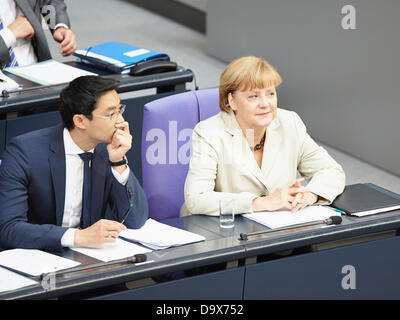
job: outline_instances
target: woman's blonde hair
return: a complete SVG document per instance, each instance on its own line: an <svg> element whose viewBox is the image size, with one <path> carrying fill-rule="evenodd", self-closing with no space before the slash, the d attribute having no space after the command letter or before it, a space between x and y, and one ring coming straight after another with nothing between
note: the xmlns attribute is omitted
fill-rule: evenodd
<svg viewBox="0 0 400 320"><path fill-rule="evenodd" d="M281 84L282 80L279 74L273 66L272 66L266 61L261 58L253 56L245 56L234 60L227 66L220 76L219 95L220 110L227 112L231 111L228 105L228 94L237 90L252 90L256 88L266 88L272 86L277 87Z"/></svg>

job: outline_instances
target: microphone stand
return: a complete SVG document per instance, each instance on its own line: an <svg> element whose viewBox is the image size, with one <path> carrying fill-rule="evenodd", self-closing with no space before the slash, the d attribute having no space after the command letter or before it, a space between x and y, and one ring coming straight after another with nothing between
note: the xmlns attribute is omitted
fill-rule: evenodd
<svg viewBox="0 0 400 320"><path fill-rule="evenodd" d="M123 264L138 263L144 262L147 260L147 256L144 254L135 254L135 255L127 258L116 260L115 260L108 262L103 262L92 264L82 266L64 270L56 271L55 274L57 276L72 273L79 272L83 272L94 271L99 268L105 267L106 266L110 266ZM40 277L41 280L46 277L47 273L43 273Z"/></svg>
<svg viewBox="0 0 400 320"><path fill-rule="evenodd" d="M255 232L247 234L245 233L240 233L240 238L239 236L238 240L244 241L248 240L248 237L262 234L275 233L273 232L285 231L299 228L303 227L307 227L317 225L324 224L328 225L335 224L340 224L342 220L342 218L337 216L333 216L325 220L320 220L309 222L297 224L290 226L283 227L279 228L262 231Z"/></svg>

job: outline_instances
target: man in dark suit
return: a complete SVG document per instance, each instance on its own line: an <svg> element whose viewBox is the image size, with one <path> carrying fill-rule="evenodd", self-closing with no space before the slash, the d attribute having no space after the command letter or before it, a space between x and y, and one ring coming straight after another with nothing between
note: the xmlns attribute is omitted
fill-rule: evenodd
<svg viewBox="0 0 400 320"><path fill-rule="evenodd" d="M146 196L134 175L127 165L125 154L131 147L132 137L129 131L129 126L122 116L125 106L121 104L116 89L119 81L95 76L84 76L74 80L61 93L60 113L64 124L39 130L13 138L7 145L0 168L0 245L3 249L12 248L34 248L50 251L75 246L96 247L106 242L114 242L118 236L119 232L126 228L140 228L148 217L148 208Z"/></svg>
<svg viewBox="0 0 400 320"><path fill-rule="evenodd" d="M3 0L2 4L3 8L0 11L0 69L9 66L29 64L46 60L51 59L51 55L42 26L41 19L43 15L48 24L55 40L60 43L60 51L62 55L66 56L71 54L76 48L76 42L74 33L70 29L70 22L66 10L66 6L63 0Z"/></svg>

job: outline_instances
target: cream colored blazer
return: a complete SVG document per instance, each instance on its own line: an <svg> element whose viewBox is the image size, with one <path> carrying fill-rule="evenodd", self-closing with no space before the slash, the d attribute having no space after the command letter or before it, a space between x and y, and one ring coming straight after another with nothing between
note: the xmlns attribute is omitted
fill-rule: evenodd
<svg viewBox="0 0 400 320"><path fill-rule="evenodd" d="M308 188L316 194L332 202L336 196L343 192L345 184L345 175L341 166L321 147L310 137L303 122L295 112L278 108L277 115L267 128L261 168L258 165L232 111L230 113L222 112L204 121L199 122L194 129L192 136L192 155L184 189L185 203L181 210L181 216L193 214L219 215L219 199L228 196L234 198L235 213L245 213L252 212L252 200L257 197L271 194L278 188L296 179L297 171L305 178Z"/></svg>

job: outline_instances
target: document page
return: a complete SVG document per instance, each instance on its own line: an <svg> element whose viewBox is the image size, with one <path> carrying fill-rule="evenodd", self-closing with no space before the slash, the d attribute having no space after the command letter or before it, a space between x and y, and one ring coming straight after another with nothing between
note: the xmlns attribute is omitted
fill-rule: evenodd
<svg viewBox="0 0 400 320"><path fill-rule="evenodd" d="M12 79L7 76L0 70L0 93L4 90L10 91L22 88L19 84Z"/></svg>
<svg viewBox="0 0 400 320"><path fill-rule="evenodd" d="M242 215L247 218L255 221L268 227L272 229L277 228L289 226L297 224L310 222L319 220L323 220L327 219L332 216L340 216L340 213L336 212L333 210L323 206L310 206L293 213L290 211L283 211L285 210L266 212L256 212L248 214Z"/></svg>
<svg viewBox="0 0 400 320"><path fill-rule="evenodd" d="M123 230L120 234L120 236L140 243L153 249L164 249L173 246L177 246L201 241L205 240L205 237L191 232L170 226L149 218L144 225L139 229L129 229Z"/></svg>
<svg viewBox="0 0 400 320"><path fill-rule="evenodd" d="M80 263L39 250L35 249L12 249L0 252L0 265L33 276L39 276L44 273L47 273L74 267L80 264Z"/></svg>
<svg viewBox="0 0 400 320"><path fill-rule="evenodd" d="M130 242L117 238L116 242L112 243L106 243L101 246L97 248L72 248L70 249L102 261L107 262L111 261L125 258L130 257L136 254L145 253L151 252L151 250Z"/></svg>
<svg viewBox="0 0 400 320"><path fill-rule="evenodd" d="M4 268L0 267L0 292L2 292L19 289L20 288L36 284L37 282L31 279L18 274Z"/></svg>
<svg viewBox="0 0 400 320"><path fill-rule="evenodd" d="M67 83L71 81L80 76L91 75L97 75L97 74L79 69L53 60L48 60L42 62L31 65L18 67L12 67L4 69L6 71L21 77L40 84L45 85L51 85L56 84Z"/></svg>

